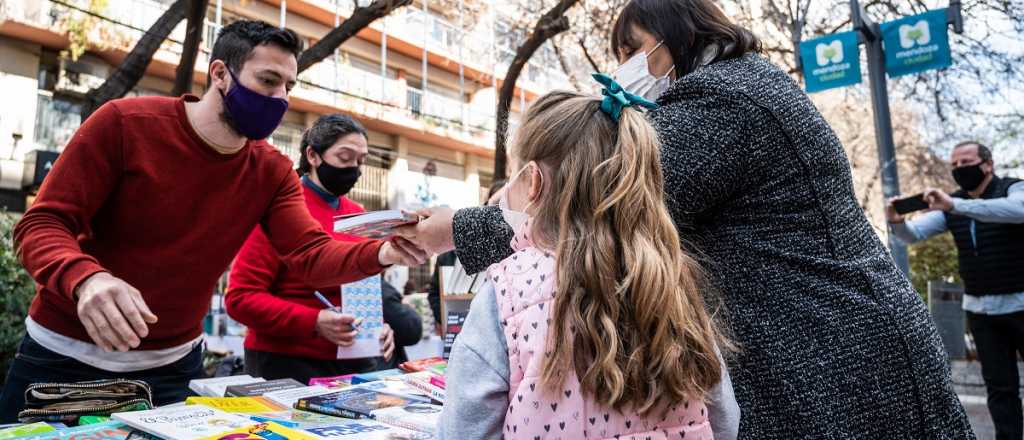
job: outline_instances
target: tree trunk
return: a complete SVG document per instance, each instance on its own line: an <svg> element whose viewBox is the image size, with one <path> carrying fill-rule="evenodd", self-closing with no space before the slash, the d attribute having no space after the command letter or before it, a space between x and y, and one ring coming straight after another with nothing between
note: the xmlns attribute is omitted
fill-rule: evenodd
<svg viewBox="0 0 1024 440"><path fill-rule="evenodd" d="M368 6L356 8L351 16L327 34L315 44L308 49L302 52L298 60L298 72L302 72L311 66L323 60L332 54L341 44L378 19L383 17L400 8L411 4L413 0L376 0Z"/></svg>
<svg viewBox="0 0 1024 440"><path fill-rule="evenodd" d="M83 121L94 111L109 100L123 97L135 86L142 77L152 58L162 43L179 23L185 18L187 0L178 0L172 4L140 39L116 71L105 80L103 84L87 93L81 114Z"/></svg>
<svg viewBox="0 0 1024 440"><path fill-rule="evenodd" d="M578 2L578 0L561 0L539 19L533 31L526 41L518 48L499 91L496 115L496 135L494 180L504 180L506 176L506 166L507 161L506 148L509 114L517 80L523 69L535 52L549 39L569 29L569 19L564 15L567 10Z"/></svg>
<svg viewBox="0 0 1024 440"><path fill-rule="evenodd" d="M176 76L171 95L176 96L192 92L195 64L202 39L205 18L209 0L189 0L187 19L186 37L183 46L181 58L176 70Z"/></svg>

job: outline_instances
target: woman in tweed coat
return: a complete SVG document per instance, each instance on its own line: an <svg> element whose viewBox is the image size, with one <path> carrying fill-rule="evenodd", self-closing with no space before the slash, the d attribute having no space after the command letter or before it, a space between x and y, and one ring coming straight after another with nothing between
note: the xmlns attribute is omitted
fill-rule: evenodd
<svg viewBox="0 0 1024 440"><path fill-rule="evenodd" d="M729 363L741 412L740 439L903 439L974 438L965 414L951 385L946 354L927 309L877 237L855 199L849 165L840 141L797 84L784 72L759 55L756 37L730 22L709 0L632 0L618 19L613 45L622 62L643 50L648 55L649 71L656 76L668 71L673 82L657 100L661 107L649 114L662 138L666 199L682 236L702 259L725 305L739 352ZM480 270L510 254L509 233L498 208L471 208L454 213L441 211L405 234L427 248L438 250L453 246L467 270Z"/></svg>

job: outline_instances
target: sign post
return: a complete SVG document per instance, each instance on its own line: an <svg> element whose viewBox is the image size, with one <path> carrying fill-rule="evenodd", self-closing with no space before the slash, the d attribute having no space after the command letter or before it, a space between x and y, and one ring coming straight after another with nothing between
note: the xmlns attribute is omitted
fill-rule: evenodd
<svg viewBox="0 0 1024 440"><path fill-rule="evenodd" d="M856 0L850 0L851 18L853 31L829 35L804 42L799 41L803 23L799 17L794 20L794 42L797 46L797 66L803 71L807 93L861 83L859 43L865 44L876 138L879 155L884 200L900 195L900 189L887 88L887 74L893 77L949 67L952 63L947 29L952 24L956 33L963 33L963 27L960 0L951 0L949 8L936 10L879 24L871 20ZM889 247L896 265L909 277L909 264L906 246L889 233Z"/></svg>

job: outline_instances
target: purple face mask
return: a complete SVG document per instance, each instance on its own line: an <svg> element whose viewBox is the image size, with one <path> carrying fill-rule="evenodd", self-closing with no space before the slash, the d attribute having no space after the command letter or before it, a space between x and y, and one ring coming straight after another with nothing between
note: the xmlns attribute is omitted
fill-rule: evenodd
<svg viewBox="0 0 1024 440"><path fill-rule="evenodd" d="M238 133L249 139L258 140L267 138L279 125L288 107L288 101L284 99L266 96L249 89L242 85L235 74L226 68L231 76L233 83L227 94L221 93L225 107L230 117L233 126Z"/></svg>

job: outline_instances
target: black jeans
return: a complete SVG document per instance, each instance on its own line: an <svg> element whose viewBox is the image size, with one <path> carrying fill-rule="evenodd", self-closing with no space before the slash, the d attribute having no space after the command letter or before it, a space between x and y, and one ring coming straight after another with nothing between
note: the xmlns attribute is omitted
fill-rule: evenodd
<svg viewBox="0 0 1024 440"><path fill-rule="evenodd" d="M1019 390L1020 386L1017 362L1018 354L1024 357L1024 311L1015 313L1000 315L984 315L967 312L969 328L974 337L988 396L987 403L995 428L998 440L1021 440L1024 435L1024 418Z"/></svg>
<svg viewBox="0 0 1024 440"><path fill-rule="evenodd" d="M381 358L350 359L346 360L324 360L245 349L245 373L255 377L261 377L268 380L292 378L306 385L311 378L318 377L330 377L379 370Z"/></svg>
<svg viewBox="0 0 1024 440"><path fill-rule="evenodd" d="M72 382L120 378L146 381L153 391L154 405L163 405L183 401L190 394L188 384L190 380L202 377L202 345L198 344L188 355L168 365L147 370L120 373L102 370L46 349L25 334L9 371L0 399L0 423L12 423L17 421L17 414L24 408L24 396L26 388L32 383L49 382Z"/></svg>

